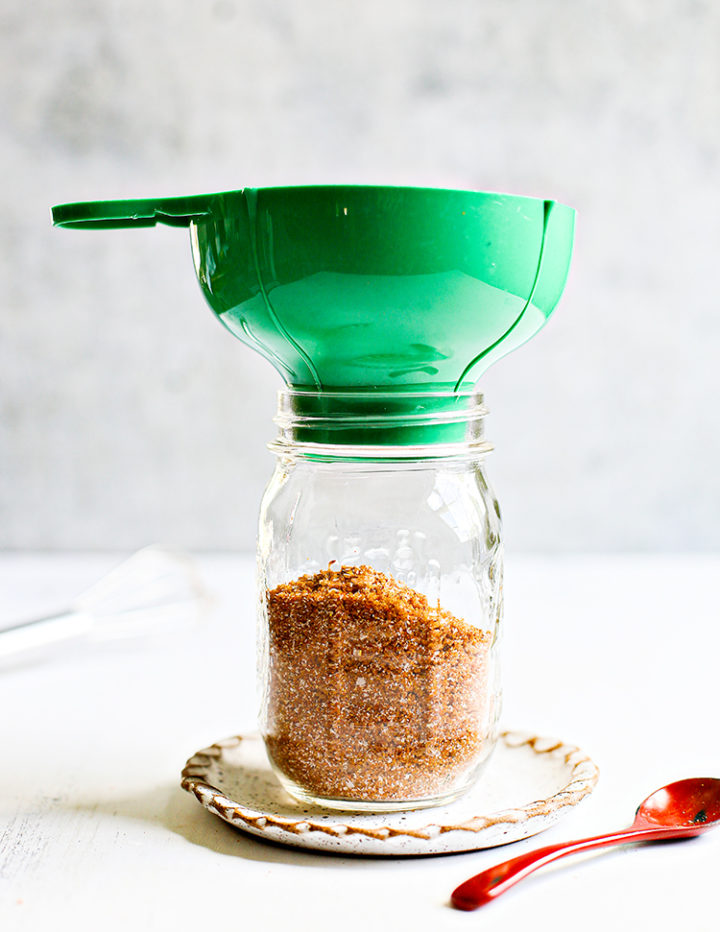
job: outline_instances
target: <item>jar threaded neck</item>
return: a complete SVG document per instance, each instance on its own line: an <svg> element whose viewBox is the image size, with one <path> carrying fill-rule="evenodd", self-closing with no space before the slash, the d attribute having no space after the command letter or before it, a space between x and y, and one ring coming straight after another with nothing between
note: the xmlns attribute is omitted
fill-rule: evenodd
<svg viewBox="0 0 720 932"><path fill-rule="evenodd" d="M484 439L484 417L488 413L482 395L473 390L457 391L315 391L287 388L279 392L277 413L274 419L280 432L269 448L276 452L310 448L320 455L329 455L328 447L338 451L333 457L420 456L439 457L472 453L476 455L489 452L493 446Z"/></svg>

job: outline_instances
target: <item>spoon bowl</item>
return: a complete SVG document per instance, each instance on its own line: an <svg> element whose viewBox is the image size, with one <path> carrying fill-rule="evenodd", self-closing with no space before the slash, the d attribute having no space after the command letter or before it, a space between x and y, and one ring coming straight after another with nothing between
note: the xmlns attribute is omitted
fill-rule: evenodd
<svg viewBox="0 0 720 932"><path fill-rule="evenodd" d="M634 824L671 829L685 828L695 833L710 827L720 819L720 779L706 778L690 778L672 783L657 790L641 803L637 810Z"/></svg>

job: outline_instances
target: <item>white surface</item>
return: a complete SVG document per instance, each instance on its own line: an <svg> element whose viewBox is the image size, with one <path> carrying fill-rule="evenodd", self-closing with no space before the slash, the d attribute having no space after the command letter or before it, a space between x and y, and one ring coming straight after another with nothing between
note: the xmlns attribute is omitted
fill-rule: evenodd
<svg viewBox="0 0 720 932"><path fill-rule="evenodd" d="M498 445L489 467L516 551L720 550L720 432L712 428L720 385L720 316L717 312L717 257L720 250L720 4L705 0L451 0L209 0L3 0L0 13L0 167L7 182L0 190L0 372L0 548L133 548L159 536L188 548L252 549L258 501L271 469L268 442L279 375L214 321L195 281L187 231L165 228L95 232L52 230L48 207L63 201L218 191L249 185L340 182L441 185L556 197L578 208L578 227L570 281L557 313L544 332L491 370L481 383L491 410L487 436Z"/></svg>
<svg viewBox="0 0 720 932"><path fill-rule="evenodd" d="M720 830L692 841L596 853L543 870L473 918L447 907L449 891L470 874L540 844L629 825L637 802L661 784L687 776L720 776L717 685L718 632L716 595L720 558L656 558L510 559L506 570L505 725L559 735L584 747L601 767L600 783L589 799L541 837L485 852L421 859L362 860L319 855L270 846L233 831L179 788L179 772L190 753L218 738L254 726L254 605L251 558L213 557L202 562L220 601L208 630L153 644L87 647L40 665L4 669L0 675L0 925L3 929L152 930L199 927L296 930L392 928L457 929L480 923L489 930L646 928L703 932L717 929L716 879L720 853ZM117 561L106 556L5 556L0 557L0 618L5 621L59 607Z"/></svg>

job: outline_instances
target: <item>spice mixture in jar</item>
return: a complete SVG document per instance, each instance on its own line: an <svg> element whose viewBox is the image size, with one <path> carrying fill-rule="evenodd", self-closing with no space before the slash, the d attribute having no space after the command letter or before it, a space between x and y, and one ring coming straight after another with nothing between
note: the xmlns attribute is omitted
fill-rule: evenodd
<svg viewBox="0 0 720 932"><path fill-rule="evenodd" d="M490 664L491 632L473 626L430 603L424 595L367 566L342 566L279 585L266 591L268 626L268 672L265 701L265 740L271 760L281 773L313 796L361 801L417 800L446 794L489 753L494 734Z"/></svg>

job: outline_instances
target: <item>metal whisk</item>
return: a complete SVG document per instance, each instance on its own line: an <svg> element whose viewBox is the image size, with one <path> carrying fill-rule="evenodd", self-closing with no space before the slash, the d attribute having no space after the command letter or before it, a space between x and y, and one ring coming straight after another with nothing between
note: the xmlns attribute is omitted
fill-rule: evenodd
<svg viewBox="0 0 720 932"><path fill-rule="evenodd" d="M95 640L124 639L177 630L197 622L210 604L211 598L192 560L185 555L169 552L154 545L138 551L77 597L69 607L58 613L13 624L0 630L0 659L79 637Z"/></svg>

